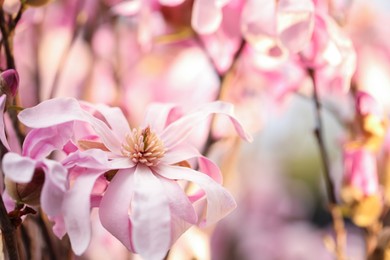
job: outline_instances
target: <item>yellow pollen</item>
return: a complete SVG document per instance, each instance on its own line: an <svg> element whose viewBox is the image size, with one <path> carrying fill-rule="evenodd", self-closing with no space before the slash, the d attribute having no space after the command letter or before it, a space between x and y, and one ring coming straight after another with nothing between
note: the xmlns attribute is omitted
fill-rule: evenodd
<svg viewBox="0 0 390 260"><path fill-rule="evenodd" d="M163 143L158 137L155 133L150 130L150 127L146 127L145 129L136 128L132 129L132 132L128 133L125 140L122 144L122 154L130 158L135 163L141 163L147 166L156 166L164 155L165 151Z"/></svg>

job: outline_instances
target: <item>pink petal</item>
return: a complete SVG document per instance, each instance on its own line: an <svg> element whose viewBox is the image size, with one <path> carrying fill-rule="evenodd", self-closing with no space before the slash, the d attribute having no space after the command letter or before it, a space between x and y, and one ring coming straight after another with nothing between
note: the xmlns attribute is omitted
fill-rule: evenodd
<svg viewBox="0 0 390 260"><path fill-rule="evenodd" d="M157 133L161 133L166 126L168 125L170 116L172 114L177 113L178 108L173 104L168 104L153 103L153 104L148 106L143 124L141 125L144 127L150 126L152 130L156 132Z"/></svg>
<svg viewBox="0 0 390 260"><path fill-rule="evenodd" d="M4 117L4 111L6 103L6 96L4 93L0 98L0 140L2 143L7 149L8 150L10 150L10 147L7 140L5 132Z"/></svg>
<svg viewBox="0 0 390 260"><path fill-rule="evenodd" d="M10 152L5 154L2 161L2 166L4 175L13 181L19 183L28 183L32 179L36 166L37 162L27 157L23 157L15 153Z"/></svg>
<svg viewBox="0 0 390 260"><path fill-rule="evenodd" d="M136 14L140 11L141 5L142 5L141 0L131 0L127 1L124 1L112 7L111 10L114 14L125 16L131 16Z"/></svg>
<svg viewBox="0 0 390 260"><path fill-rule="evenodd" d="M135 168L132 168L124 170L119 170L109 185L101 201L100 205L99 214L102 225L113 235L118 239L130 250L134 252L134 247L133 247L130 235L132 231L132 225L129 216L129 209L133 195L134 181L134 174Z"/></svg>
<svg viewBox="0 0 390 260"><path fill-rule="evenodd" d="M101 150L97 149L91 149L81 152L82 151L77 151L71 154L62 161L62 164L69 169L75 167L75 166L80 167L87 169L99 170L106 171L110 169L108 160L107 153Z"/></svg>
<svg viewBox="0 0 390 260"><path fill-rule="evenodd" d="M253 46L255 50L264 53L268 53L269 50L276 46L276 41L275 36L276 36L275 1L263 0L248 0L245 4L241 17L241 26L243 35L247 42Z"/></svg>
<svg viewBox="0 0 390 260"><path fill-rule="evenodd" d="M139 164L136 168L135 174L134 194L132 206L132 211L130 216L133 226L133 232L132 236L135 249L140 255L146 259L163 259L167 252L171 243L170 220L171 222L168 199L161 183L157 177L153 174L149 168Z"/></svg>
<svg viewBox="0 0 390 260"><path fill-rule="evenodd" d="M170 165L174 164L194 158L201 156L201 155L198 150L190 145L185 145L181 144L183 145L178 145L167 151L166 152L161 160L162 163Z"/></svg>
<svg viewBox="0 0 390 260"><path fill-rule="evenodd" d="M69 235L73 251L78 255L82 254L87 248L91 239L91 228L89 219L91 204L91 195L97 179L105 172L109 169L108 164L108 159L106 153L100 150L95 149L91 149L83 152L76 152L69 155L66 159L62 161L63 165L71 170L72 175L76 176L73 186L65 196L62 208L66 229Z"/></svg>
<svg viewBox="0 0 390 260"><path fill-rule="evenodd" d="M100 105L95 108L102 114L112 130L119 140L120 140L126 136L126 134L130 132L130 128L126 118L121 109L117 107L109 107L104 105Z"/></svg>
<svg viewBox="0 0 390 260"><path fill-rule="evenodd" d="M62 204L67 184L67 170L59 163L52 160L46 159L42 162L45 164L43 168L45 172L45 181L42 189L41 198L41 205L43 210L50 216L55 216L60 214Z"/></svg>
<svg viewBox="0 0 390 260"><path fill-rule="evenodd" d="M278 2L277 17L277 31L280 39L284 46L292 52L296 53L302 50L309 42L311 38L314 27L314 3L310 0L281 0Z"/></svg>
<svg viewBox="0 0 390 260"><path fill-rule="evenodd" d="M225 102L217 101L218 102L209 103L204 105L199 109L195 111L184 116L171 124L165 129L161 135L161 139L163 140L165 146L169 149L181 143L185 138L189 136L193 128L205 120L212 114L222 114L227 115L233 124L238 134L244 139L248 141L252 141L252 137L243 129L241 123L235 118L233 105Z"/></svg>
<svg viewBox="0 0 390 260"><path fill-rule="evenodd" d="M73 134L73 123L65 123L60 125L47 128L39 129L34 129L30 131L27 135L23 144L23 155L35 159L41 159L47 156L55 150L61 150L64 146L70 139Z"/></svg>
<svg viewBox="0 0 390 260"><path fill-rule="evenodd" d="M110 168L113 169L126 169L131 168L135 166L134 162L129 158L125 157L120 157L118 158L112 158L110 162Z"/></svg>
<svg viewBox="0 0 390 260"><path fill-rule="evenodd" d="M181 4L186 0L159 0L159 2L161 5L172 6L176 6Z"/></svg>
<svg viewBox="0 0 390 260"><path fill-rule="evenodd" d="M168 197L171 214L173 214L191 224L196 224L197 220L197 216L193 207L187 196L183 190L180 186L176 181L168 180L164 178L160 178L160 182L164 187L165 193Z"/></svg>
<svg viewBox="0 0 390 260"><path fill-rule="evenodd" d="M158 166L158 174L166 178L176 180L185 180L193 182L200 186L204 190L206 194L207 204L207 213L206 218L202 224L212 224L218 221L230 213L236 207L236 203L233 198L231 194L219 184L217 183L207 175L191 169L186 167L170 166Z"/></svg>
<svg viewBox="0 0 390 260"><path fill-rule="evenodd" d="M71 190L67 193L64 199L62 208L63 212L65 226L71 242L72 249L76 255L81 255L87 248L91 239L91 233L90 210L91 207L90 198L96 179L105 172L101 170L89 170L88 172L84 172L77 177Z"/></svg>
<svg viewBox="0 0 390 260"><path fill-rule="evenodd" d="M65 234L66 234L66 230L64 220L62 215L57 215L59 216L51 217L49 215L49 220L54 222L53 228L53 232L58 238L62 239Z"/></svg>
<svg viewBox="0 0 390 260"><path fill-rule="evenodd" d="M174 214L172 214L171 217L171 239L173 244L186 230L187 230L193 225L191 224L190 224L182 219L183 218L178 217Z"/></svg>
<svg viewBox="0 0 390 260"><path fill-rule="evenodd" d="M193 6L192 21L191 21L193 29L200 34L208 34L212 33L216 31L220 25L222 21L222 12L221 7L217 6L216 1L212 0L195 0Z"/></svg>
<svg viewBox="0 0 390 260"><path fill-rule="evenodd" d="M89 123L94 129L101 139L104 144L113 152L117 154L121 154L120 147L121 143L109 127L102 121L96 118L81 108L77 100L72 98L55 98L43 102L34 107L26 109L19 113L18 117L21 122L27 126L33 128L42 128L49 127L72 121L81 121Z"/></svg>
<svg viewBox="0 0 390 260"><path fill-rule="evenodd" d="M172 165L184 161L190 160L195 158L198 160L198 164L201 172L204 172L217 182L221 184L222 182L222 176L219 169L217 165L207 158L203 156L193 147L189 145L179 145L167 151L162 159L162 163L169 165Z"/></svg>
<svg viewBox="0 0 390 260"><path fill-rule="evenodd" d="M213 162L206 157L202 156L201 156L199 157L198 158L199 170L204 173L211 177L213 180L220 184L222 184L222 175L218 166Z"/></svg>
<svg viewBox="0 0 390 260"><path fill-rule="evenodd" d="M60 124L77 120L82 121L86 120L82 110L77 100L72 98L55 98L43 102L34 107L25 109L19 113L18 117L21 122L27 126L33 128L42 128L54 126Z"/></svg>

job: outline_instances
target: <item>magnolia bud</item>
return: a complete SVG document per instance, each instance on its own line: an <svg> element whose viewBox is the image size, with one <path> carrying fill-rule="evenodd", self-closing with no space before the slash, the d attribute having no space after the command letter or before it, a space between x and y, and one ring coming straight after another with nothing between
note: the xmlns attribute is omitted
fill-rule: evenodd
<svg viewBox="0 0 390 260"><path fill-rule="evenodd" d="M26 3L28 5L35 7L39 7L44 5L51 1L52 0L26 0L25 4Z"/></svg>
<svg viewBox="0 0 390 260"><path fill-rule="evenodd" d="M15 97L16 94L18 89L19 83L19 76L16 70L12 69L8 69L10 70L3 71L0 75L0 90L1 94L6 94L6 95L11 97Z"/></svg>
<svg viewBox="0 0 390 260"><path fill-rule="evenodd" d="M36 169L34 175L32 179L29 183L16 183L12 181L8 178L5 178L5 182L6 190L10 197L18 202L30 205L35 206L39 205L41 192L45 178L45 175L42 169Z"/></svg>

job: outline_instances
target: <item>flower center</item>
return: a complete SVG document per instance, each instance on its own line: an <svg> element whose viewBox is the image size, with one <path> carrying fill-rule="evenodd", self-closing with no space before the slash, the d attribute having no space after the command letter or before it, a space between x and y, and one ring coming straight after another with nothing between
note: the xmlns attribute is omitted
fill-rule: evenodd
<svg viewBox="0 0 390 260"><path fill-rule="evenodd" d="M126 135L125 142L122 143L122 154L130 158L135 163L141 163L147 166L155 166L159 163L159 159L163 157L165 153L165 151L163 143L158 137L155 133L150 130L150 127L146 127L145 129L134 128L130 133Z"/></svg>

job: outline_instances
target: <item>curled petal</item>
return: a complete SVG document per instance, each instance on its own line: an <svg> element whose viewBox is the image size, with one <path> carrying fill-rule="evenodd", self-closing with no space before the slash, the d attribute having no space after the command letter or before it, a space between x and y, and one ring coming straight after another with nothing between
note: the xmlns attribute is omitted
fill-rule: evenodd
<svg viewBox="0 0 390 260"><path fill-rule="evenodd" d="M2 161L2 165L5 176L15 182L20 183L27 183L31 181L36 167L36 162L30 158L21 156L15 153L10 152L5 154Z"/></svg>
<svg viewBox="0 0 390 260"><path fill-rule="evenodd" d="M66 234L66 230L63 217L62 215L57 215L59 216L51 217L49 215L49 220L54 222L53 228L53 232L58 238L62 239L65 234Z"/></svg>
<svg viewBox="0 0 390 260"><path fill-rule="evenodd" d="M132 211L130 215L133 226L133 233L132 235L134 246L137 252L146 259L163 259L167 252L171 243L171 229L170 225L171 221L169 205L168 199L159 179L153 174L149 168L142 165L137 165L135 173L135 177L134 194L132 206Z"/></svg>
<svg viewBox="0 0 390 260"><path fill-rule="evenodd" d="M46 128L36 129L31 130L27 135L23 144L23 155L35 159L41 159L47 156L55 150L61 150L64 146L70 139L73 134L73 123L65 123L55 126Z"/></svg>
<svg viewBox="0 0 390 260"><path fill-rule="evenodd" d="M96 118L81 108L79 103L76 99L70 98L55 98L43 102L34 107L26 109L19 113L18 118L24 124L32 128L43 128L57 125L68 122L77 121L87 122L93 127L97 134L108 149L117 154L121 154L120 147L120 141L110 128L102 121Z"/></svg>
<svg viewBox="0 0 390 260"><path fill-rule="evenodd" d="M206 194L207 204L207 213L206 218L202 224L211 224L216 222L227 215L236 207L236 203L230 193L206 174L185 167L171 166L159 166L158 174L166 178L176 180L185 180L193 182L198 185L203 189Z"/></svg>

